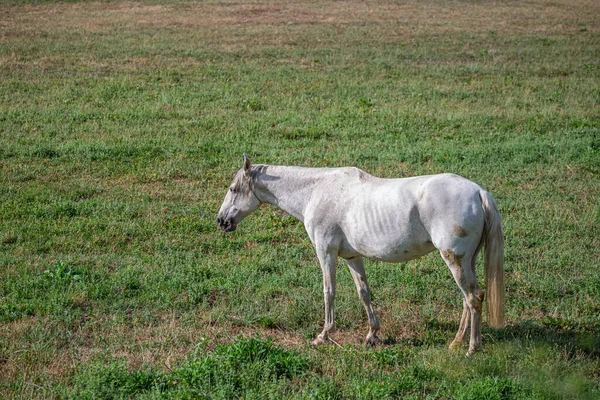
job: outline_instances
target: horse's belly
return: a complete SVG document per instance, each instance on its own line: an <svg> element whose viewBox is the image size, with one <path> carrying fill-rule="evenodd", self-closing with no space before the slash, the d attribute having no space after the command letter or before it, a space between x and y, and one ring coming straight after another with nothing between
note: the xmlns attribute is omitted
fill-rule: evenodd
<svg viewBox="0 0 600 400"><path fill-rule="evenodd" d="M409 192L396 192L389 190L384 193L374 193L378 196L367 196L355 202L345 217L343 228L344 237L348 247L365 257L388 262L404 262L425 255L434 249L429 233L421 221L419 211Z"/></svg>
<svg viewBox="0 0 600 400"><path fill-rule="evenodd" d="M361 256L376 260L394 263L408 261L426 255L435 249L433 243L427 238L411 238L414 240L387 240L383 239L371 241L363 239L346 241L342 245L340 251L340 256L344 258L349 258Z"/></svg>
<svg viewBox="0 0 600 400"><path fill-rule="evenodd" d="M397 248L392 251L385 254L377 255L376 253L373 257L367 256L368 257L387 262L403 262L418 258L423 256L429 253L435 249L434 245L429 241L425 241L427 242L414 243L410 246L402 247Z"/></svg>

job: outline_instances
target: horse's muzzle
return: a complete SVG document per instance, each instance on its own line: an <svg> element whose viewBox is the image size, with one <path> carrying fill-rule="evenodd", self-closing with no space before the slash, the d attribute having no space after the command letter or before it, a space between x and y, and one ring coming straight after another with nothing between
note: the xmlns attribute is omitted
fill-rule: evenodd
<svg viewBox="0 0 600 400"><path fill-rule="evenodd" d="M218 217L217 219L217 223L220 229L226 232L231 232L235 231L236 227L236 225L233 221L232 219L225 220L225 219Z"/></svg>

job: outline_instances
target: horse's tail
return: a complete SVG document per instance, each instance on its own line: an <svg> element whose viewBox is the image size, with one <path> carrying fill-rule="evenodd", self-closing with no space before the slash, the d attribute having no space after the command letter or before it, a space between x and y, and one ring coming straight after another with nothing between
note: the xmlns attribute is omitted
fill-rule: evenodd
<svg viewBox="0 0 600 400"><path fill-rule="evenodd" d="M502 228L502 219L495 202L492 196L487 191L483 190L480 193L485 221L482 241L483 240L485 247L485 278L488 318L488 322L491 327L498 329L502 327L504 323L505 295L504 276L504 250Z"/></svg>

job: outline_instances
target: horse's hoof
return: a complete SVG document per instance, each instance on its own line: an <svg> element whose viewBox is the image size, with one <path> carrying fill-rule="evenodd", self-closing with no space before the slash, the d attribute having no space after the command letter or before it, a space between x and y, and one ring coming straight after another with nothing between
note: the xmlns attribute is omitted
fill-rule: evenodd
<svg viewBox="0 0 600 400"><path fill-rule="evenodd" d="M463 345L463 341L459 341L455 340L449 345L449 349L452 350L456 350Z"/></svg>
<svg viewBox="0 0 600 400"><path fill-rule="evenodd" d="M317 336L317 338L311 342L311 345L314 346L318 346L323 345L326 343L326 339L320 336Z"/></svg>
<svg viewBox="0 0 600 400"><path fill-rule="evenodd" d="M365 342L365 346L370 346L372 347L377 345L382 341L375 335L374 335L366 338Z"/></svg>
<svg viewBox="0 0 600 400"><path fill-rule="evenodd" d="M467 351L466 356L471 356L477 352L481 350L480 346L475 348L469 348L468 353Z"/></svg>

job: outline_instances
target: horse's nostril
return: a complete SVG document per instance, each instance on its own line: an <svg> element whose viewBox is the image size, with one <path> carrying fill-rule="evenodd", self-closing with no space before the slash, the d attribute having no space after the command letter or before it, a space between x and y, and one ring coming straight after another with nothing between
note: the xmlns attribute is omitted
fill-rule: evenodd
<svg viewBox="0 0 600 400"><path fill-rule="evenodd" d="M223 221L223 219L218 217L216 221L217 221L217 224L222 225Z"/></svg>

